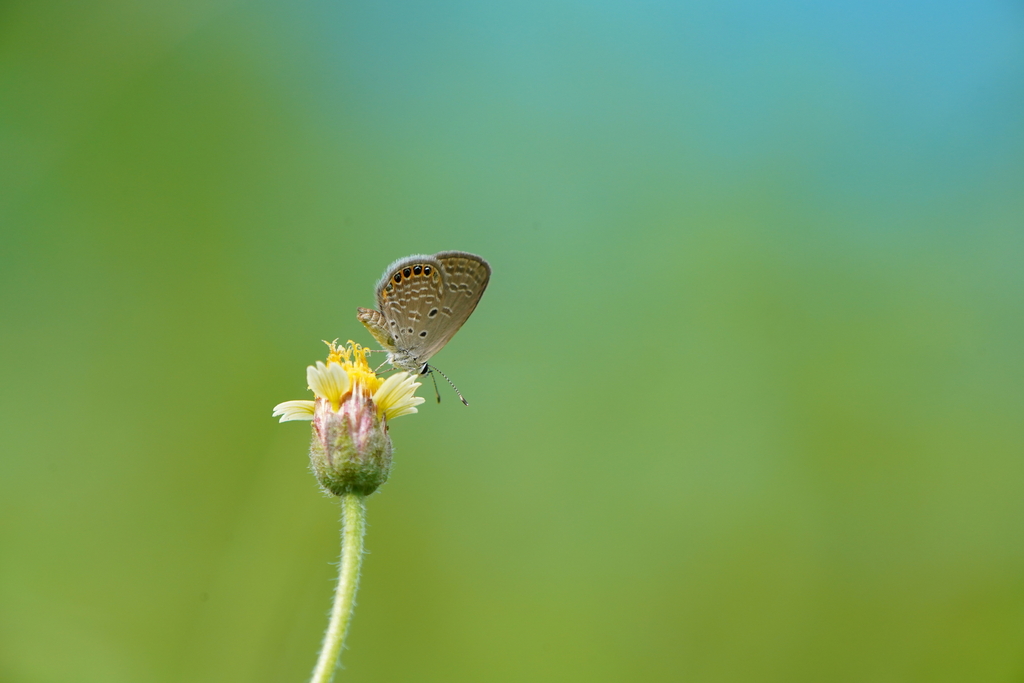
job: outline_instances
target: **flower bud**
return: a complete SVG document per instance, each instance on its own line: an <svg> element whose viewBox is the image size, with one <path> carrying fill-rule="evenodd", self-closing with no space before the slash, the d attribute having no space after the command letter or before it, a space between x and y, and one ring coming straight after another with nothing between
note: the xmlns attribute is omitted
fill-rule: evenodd
<svg viewBox="0 0 1024 683"><path fill-rule="evenodd" d="M310 450L310 458L312 469L320 484L326 491L339 496L351 492L367 496L387 480L392 460L392 444L385 421L370 398L357 385L342 402L339 410L334 411L330 401L318 398L313 417L313 435Z"/></svg>

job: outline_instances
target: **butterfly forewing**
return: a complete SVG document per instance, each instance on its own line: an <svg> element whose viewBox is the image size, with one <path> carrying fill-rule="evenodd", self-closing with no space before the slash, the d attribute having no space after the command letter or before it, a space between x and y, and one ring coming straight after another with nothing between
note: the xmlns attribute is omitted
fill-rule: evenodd
<svg viewBox="0 0 1024 683"><path fill-rule="evenodd" d="M490 268L486 261L475 255L455 251L439 253L433 256L414 255L397 261L386 271L377 288L377 301L394 346L402 353L422 363L426 361L444 346L464 323L475 308L489 280Z"/></svg>

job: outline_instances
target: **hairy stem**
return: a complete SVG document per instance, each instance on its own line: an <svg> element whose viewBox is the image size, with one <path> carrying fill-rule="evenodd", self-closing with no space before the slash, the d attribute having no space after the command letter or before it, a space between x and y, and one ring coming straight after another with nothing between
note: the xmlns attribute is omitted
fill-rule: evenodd
<svg viewBox="0 0 1024 683"><path fill-rule="evenodd" d="M337 668L340 655L352 616L355 600L363 551L363 541L365 529L365 506L362 494L346 493L341 496L342 514L342 545L338 584L329 623L318 660L310 683L330 683Z"/></svg>

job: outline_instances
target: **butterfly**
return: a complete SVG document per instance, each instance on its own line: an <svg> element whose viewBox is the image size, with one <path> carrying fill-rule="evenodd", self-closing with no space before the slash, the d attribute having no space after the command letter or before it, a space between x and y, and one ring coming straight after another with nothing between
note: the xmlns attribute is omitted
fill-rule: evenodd
<svg viewBox="0 0 1024 683"><path fill-rule="evenodd" d="M426 374L433 369L427 361L449 342L475 309L488 284L491 272L489 264L481 256L459 251L444 251L431 256L415 255L396 260L388 267L376 285L377 310L358 307L357 318L389 354L387 361L396 368L418 374Z"/></svg>

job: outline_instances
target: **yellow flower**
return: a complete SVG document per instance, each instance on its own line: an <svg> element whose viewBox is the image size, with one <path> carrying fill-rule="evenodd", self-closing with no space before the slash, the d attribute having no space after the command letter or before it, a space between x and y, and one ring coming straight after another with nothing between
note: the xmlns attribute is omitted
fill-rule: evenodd
<svg viewBox="0 0 1024 683"><path fill-rule="evenodd" d="M387 419L418 412L416 406L424 402L423 398L414 395L420 384L413 375L404 371L398 371L383 380L373 372L366 359L367 349L350 341L347 346L338 346L334 343L328 344L330 350L327 363L317 361L316 365L307 367L307 384L318 399L329 401L336 413L354 385L361 385L361 393L369 395L379 414ZM303 400L285 401L274 407L273 416L280 416L280 422L299 420L313 420L315 401Z"/></svg>
<svg viewBox="0 0 1024 683"><path fill-rule="evenodd" d="M312 467L321 485L336 496L352 491L367 496L386 480L390 469L392 448L387 422L396 417L417 412L416 406L425 400L414 395L420 384L408 372L400 371L383 380L376 375L366 360L366 349L350 341L346 347L330 343L327 363L319 362L307 368L307 384L317 397L312 401L288 401L275 406L273 416L280 416L280 421L309 420L313 422L313 436L310 454Z"/></svg>

